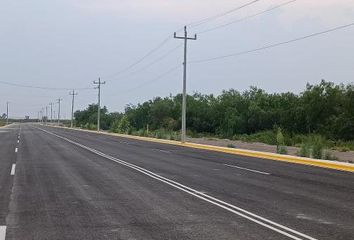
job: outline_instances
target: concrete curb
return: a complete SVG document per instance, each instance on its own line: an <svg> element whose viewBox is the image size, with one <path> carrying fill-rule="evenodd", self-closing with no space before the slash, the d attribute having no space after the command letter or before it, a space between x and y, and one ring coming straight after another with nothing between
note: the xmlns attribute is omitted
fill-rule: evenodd
<svg viewBox="0 0 354 240"><path fill-rule="evenodd" d="M349 172L354 172L354 164L349 163L335 162L337 161L320 160L308 158L286 155L264 152L233 148L222 147L216 146L193 143L187 142L183 143L176 141L137 136L121 134L104 132L98 132L90 130L74 128L72 129L70 128L54 126L54 127L74 130L99 134L120 137L137 140L152 142L166 144L191 148L198 149L206 150L231 154L252 157L259 158L276 161L280 161L290 163L299 164L318 167L337 170Z"/></svg>

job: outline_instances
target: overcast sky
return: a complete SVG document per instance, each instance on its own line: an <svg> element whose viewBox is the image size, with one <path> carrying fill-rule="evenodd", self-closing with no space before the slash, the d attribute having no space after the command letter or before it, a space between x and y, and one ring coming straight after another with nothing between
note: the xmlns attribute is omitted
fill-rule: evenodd
<svg viewBox="0 0 354 240"><path fill-rule="evenodd" d="M0 81L26 85L60 88L80 88L93 87L92 81L101 76L106 83L102 88L102 102L112 111L122 111L128 102L135 104L159 96L166 96L179 93L182 87L182 67L156 80L161 74L182 63L183 55L182 41L173 39L173 32L185 25L236 8L252 0L52 0L0 0ZM297 93L303 90L307 82L316 83L323 79L339 83L349 83L354 81L354 26L345 29L291 44L263 51L217 61L188 65L188 93L196 92L219 94L222 90L232 88L242 91L253 85L271 92L293 91ZM235 24L217 30L199 34L197 41L189 41L188 58L192 61L234 53L288 40L354 22L354 0L299 0L280 8ZM10 117L37 116L38 111L59 97L63 99L63 117L69 118L71 101L68 90L46 90L16 87L0 84L0 113L6 112L6 101L10 101ZM191 35L265 10L290 0L260 0L258 2L226 16L196 27L189 29ZM79 90L75 108L81 110L89 104L97 101L97 90ZM115 75L138 60L152 49L156 47L167 37L171 37L160 49L140 63L128 71ZM144 68L170 52L167 57L146 68Z"/></svg>

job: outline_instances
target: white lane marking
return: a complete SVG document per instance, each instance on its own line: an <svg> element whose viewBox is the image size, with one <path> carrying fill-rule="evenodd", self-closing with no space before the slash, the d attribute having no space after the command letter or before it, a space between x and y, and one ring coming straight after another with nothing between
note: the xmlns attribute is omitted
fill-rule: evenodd
<svg viewBox="0 0 354 240"><path fill-rule="evenodd" d="M12 176L15 175L16 164L12 164L11 173L10 173Z"/></svg>
<svg viewBox="0 0 354 240"><path fill-rule="evenodd" d="M153 148L152 150L158 151L164 153L170 154L171 152L166 150L158 149Z"/></svg>
<svg viewBox="0 0 354 240"><path fill-rule="evenodd" d="M39 128L35 128L37 129L57 137L91 152L102 157L130 168L159 181L163 182L173 187L189 194L235 214L267 228L279 233L292 239L298 240L302 240L303 238L311 240L317 240L317 239L277 223L241 208L236 206L213 197L209 195L162 176L154 173L146 169L111 156L89 147L69 139L46 130Z"/></svg>
<svg viewBox="0 0 354 240"><path fill-rule="evenodd" d="M0 240L5 240L6 236L6 226L0 226Z"/></svg>
<svg viewBox="0 0 354 240"><path fill-rule="evenodd" d="M16 146L15 150L16 154L18 152L18 148Z"/></svg>
<svg viewBox="0 0 354 240"><path fill-rule="evenodd" d="M266 175L271 175L271 173L264 172L256 170L246 168L237 166L236 165L222 164L229 167L230 167L239 169L248 171L261 174Z"/></svg>
<svg viewBox="0 0 354 240"><path fill-rule="evenodd" d="M165 153L170 154L171 152L164 150L160 150L159 148L159 151Z"/></svg>
<svg viewBox="0 0 354 240"><path fill-rule="evenodd" d="M19 143L19 140L17 140L17 143Z"/></svg>

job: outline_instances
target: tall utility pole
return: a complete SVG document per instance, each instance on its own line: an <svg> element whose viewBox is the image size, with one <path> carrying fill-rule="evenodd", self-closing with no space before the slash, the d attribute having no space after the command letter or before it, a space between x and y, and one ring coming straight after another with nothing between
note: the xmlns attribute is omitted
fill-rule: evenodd
<svg viewBox="0 0 354 240"><path fill-rule="evenodd" d="M44 124L44 108L42 108L41 112L42 114L41 118L42 120L42 124Z"/></svg>
<svg viewBox="0 0 354 240"><path fill-rule="evenodd" d="M6 125L8 125L9 119L9 102L5 103L7 104L7 108L6 119Z"/></svg>
<svg viewBox="0 0 354 240"><path fill-rule="evenodd" d="M98 81L94 81L93 83L98 86L95 88L98 89L98 107L97 124L97 130L99 133L100 129L100 116L101 106L100 108L101 100L101 87L102 83L103 85L107 82L101 82L101 80L99 77Z"/></svg>
<svg viewBox="0 0 354 240"><path fill-rule="evenodd" d="M187 27L185 25L184 30L184 36L182 37L177 37L176 31L174 34L174 38L179 39L183 39L184 41L184 58L183 67L184 65L183 74L183 92L182 111L182 122L181 139L182 143L185 143L186 139L186 100L187 102L186 95L186 91L187 71L187 44L188 40L197 40L197 35L195 34L194 38L188 37L187 31Z"/></svg>
<svg viewBox="0 0 354 240"><path fill-rule="evenodd" d="M73 128L74 111L74 106L75 96L79 94L73 89L73 91L68 94L72 96L72 102L71 117L71 128Z"/></svg>
<svg viewBox="0 0 354 240"><path fill-rule="evenodd" d="M45 123L45 125L47 125L48 117L48 106L45 107L46 112Z"/></svg>
<svg viewBox="0 0 354 240"><path fill-rule="evenodd" d="M58 108L58 127L60 124L60 107L61 101L64 99L59 98L58 100L57 98Z"/></svg>
<svg viewBox="0 0 354 240"><path fill-rule="evenodd" d="M51 117L50 120L51 124L53 121L53 103L49 103L50 107L51 116L50 114Z"/></svg>
<svg viewBox="0 0 354 240"><path fill-rule="evenodd" d="M44 109L40 110L40 121L42 124L43 118L43 110Z"/></svg>

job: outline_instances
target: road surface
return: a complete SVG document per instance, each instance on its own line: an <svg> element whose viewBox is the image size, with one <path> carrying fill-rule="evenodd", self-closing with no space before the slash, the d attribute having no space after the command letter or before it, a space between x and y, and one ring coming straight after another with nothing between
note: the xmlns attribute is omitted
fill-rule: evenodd
<svg viewBox="0 0 354 240"><path fill-rule="evenodd" d="M0 240L55 239L124 239L128 240L141 239L242 239L354 239L354 174L332 170L214 152L128 139L72 130L33 125L19 124L0 129Z"/></svg>

